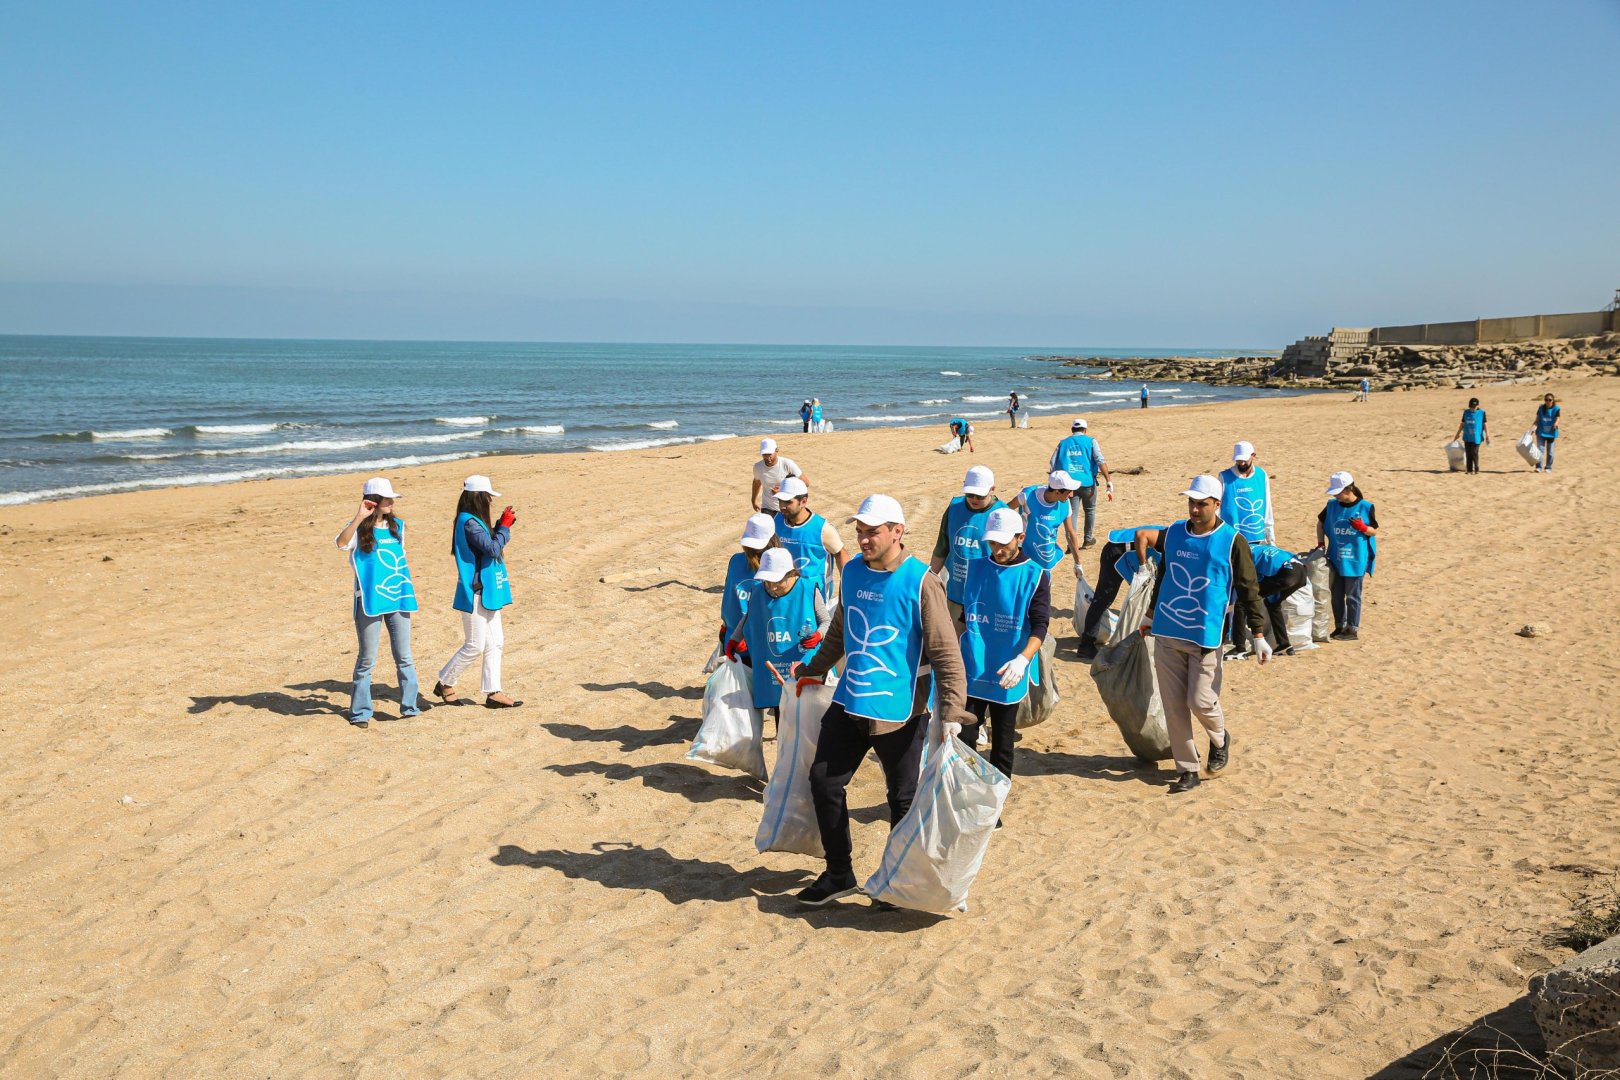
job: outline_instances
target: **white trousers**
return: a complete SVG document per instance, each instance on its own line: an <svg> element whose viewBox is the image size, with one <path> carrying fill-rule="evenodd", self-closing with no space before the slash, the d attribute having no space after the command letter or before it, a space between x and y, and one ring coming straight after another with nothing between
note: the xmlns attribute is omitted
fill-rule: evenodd
<svg viewBox="0 0 1620 1080"><path fill-rule="evenodd" d="M482 605L480 596L475 593L475 609L472 613L461 612L465 641L439 672L438 681L446 687L453 687L463 672L482 655L482 691L486 696L502 690L501 669L504 635L500 610L490 611Z"/></svg>

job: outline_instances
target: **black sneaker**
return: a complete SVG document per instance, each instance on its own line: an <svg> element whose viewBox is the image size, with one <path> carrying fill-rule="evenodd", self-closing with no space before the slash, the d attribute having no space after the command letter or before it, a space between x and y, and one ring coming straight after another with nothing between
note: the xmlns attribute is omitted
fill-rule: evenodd
<svg viewBox="0 0 1620 1080"><path fill-rule="evenodd" d="M1212 744L1209 750L1207 765L1207 769L1212 775L1225 768L1228 762L1232 739L1229 728L1225 734L1225 740L1221 746L1217 747Z"/></svg>
<svg viewBox="0 0 1620 1080"><path fill-rule="evenodd" d="M1172 794L1183 793L1191 790L1199 785L1200 779L1197 772L1179 772L1174 781L1169 785L1168 793Z"/></svg>
<svg viewBox="0 0 1620 1080"><path fill-rule="evenodd" d="M370 723L366 720L360 720L356 721L350 721L351 726L356 728L363 729L367 729Z"/></svg>
<svg viewBox="0 0 1620 1080"><path fill-rule="evenodd" d="M809 906L822 906L838 899L854 894L859 891L853 873L835 875L830 871L824 871L812 884L798 893L795 898L800 902Z"/></svg>
<svg viewBox="0 0 1620 1080"><path fill-rule="evenodd" d="M1082 639L1078 648L1078 658L1082 661L1090 662L1096 658L1098 651L1098 645L1095 639Z"/></svg>
<svg viewBox="0 0 1620 1080"><path fill-rule="evenodd" d="M1354 629L1346 629L1340 636L1340 640L1349 641L1353 641L1358 640L1358 631Z"/></svg>
<svg viewBox="0 0 1620 1080"><path fill-rule="evenodd" d="M1329 635L1330 639L1335 640L1343 640L1346 632L1343 628L1335 628Z"/></svg>
<svg viewBox="0 0 1620 1080"><path fill-rule="evenodd" d="M1290 645L1279 651L1278 655L1290 657L1297 655L1297 646Z"/></svg>

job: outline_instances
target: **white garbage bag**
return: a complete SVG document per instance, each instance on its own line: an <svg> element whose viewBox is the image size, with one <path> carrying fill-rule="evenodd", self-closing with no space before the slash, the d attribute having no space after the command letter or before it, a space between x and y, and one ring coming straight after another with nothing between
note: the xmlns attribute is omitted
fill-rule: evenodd
<svg viewBox="0 0 1620 1080"><path fill-rule="evenodd" d="M752 670L736 660L723 660L706 684L701 725L686 758L738 770L762 780L767 778L763 749L763 711L752 707Z"/></svg>
<svg viewBox="0 0 1620 1080"><path fill-rule="evenodd" d="M969 891L983 859L1011 785L1009 780L957 737L945 738L943 725L937 717L931 719L924 764L910 810L890 832L880 864L863 889L869 897L909 909L931 912L965 911Z"/></svg>
<svg viewBox="0 0 1620 1080"><path fill-rule="evenodd" d="M1077 635L1084 636L1084 626L1090 606L1095 596L1094 590L1085 578L1083 569L1076 565L1076 588L1073 609L1073 623ZM1099 632L1098 640L1104 639L1104 635Z"/></svg>
<svg viewBox="0 0 1620 1080"><path fill-rule="evenodd" d="M1465 453L1462 443L1457 440L1453 440L1444 446L1448 461L1449 472L1463 471L1466 463Z"/></svg>
<svg viewBox="0 0 1620 1080"><path fill-rule="evenodd" d="M717 643L715 648L706 662L702 670L705 675L713 673L719 665L724 655L724 650L722 644Z"/></svg>
<svg viewBox="0 0 1620 1080"><path fill-rule="evenodd" d="M958 439L953 436L950 440L936 448L938 452L945 454L952 454L958 452L961 448Z"/></svg>
<svg viewBox="0 0 1620 1080"><path fill-rule="evenodd" d="M1301 651L1319 647L1312 640L1315 605L1313 588L1308 581L1281 601L1281 609L1287 630L1288 644Z"/></svg>
<svg viewBox="0 0 1620 1080"><path fill-rule="evenodd" d="M1543 457L1541 449L1537 443L1535 430L1531 429L1525 432L1517 444L1517 451L1526 462L1533 466L1540 466Z"/></svg>
<svg viewBox="0 0 1620 1080"><path fill-rule="evenodd" d="M818 744L822 718L832 701L836 681L824 686L807 685L802 694L795 696L791 687L784 687L777 737L778 756L765 792L762 819L754 837L758 852L777 851L820 857L824 855L810 789L809 775Z"/></svg>
<svg viewBox="0 0 1620 1080"><path fill-rule="evenodd" d="M1153 567L1142 567L1133 578L1115 629L1091 663L1090 672L1103 702L1133 755L1143 762L1156 762L1171 757L1171 748L1154 671L1153 642L1140 634L1140 627L1150 614L1154 576Z"/></svg>
<svg viewBox="0 0 1620 1080"><path fill-rule="evenodd" d="M1025 698L1020 702L1015 719L1015 728L1020 729L1042 723L1052 716L1061 697L1056 671L1056 639L1049 630L1031 667L1031 684ZM986 729L981 726L981 733Z"/></svg>
<svg viewBox="0 0 1620 1080"><path fill-rule="evenodd" d="M1302 556L1311 590L1314 607L1311 635L1313 642L1329 642L1333 624L1331 605L1331 574L1325 551L1317 549Z"/></svg>
<svg viewBox="0 0 1620 1080"><path fill-rule="evenodd" d="M1027 415L1019 414L1017 426L1021 429L1028 429L1029 425L1029 420Z"/></svg>

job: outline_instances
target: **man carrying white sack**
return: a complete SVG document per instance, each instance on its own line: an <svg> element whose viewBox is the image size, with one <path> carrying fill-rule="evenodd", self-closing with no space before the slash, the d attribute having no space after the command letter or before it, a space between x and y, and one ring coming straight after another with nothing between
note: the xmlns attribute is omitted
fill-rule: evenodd
<svg viewBox="0 0 1620 1080"><path fill-rule="evenodd" d="M1199 785L1200 756L1191 721L1195 715L1210 737L1208 769L1212 775L1227 767L1232 745L1219 698L1223 666L1223 641L1233 596L1254 640L1253 649L1259 664L1264 665L1272 655L1249 542L1218 514L1223 485L1213 476L1200 474L1182 494L1188 499L1188 517L1159 532L1153 546L1163 559L1156 576L1150 620L1139 627L1144 636L1155 636L1154 667L1177 773L1168 793L1185 793ZM1139 531L1134 548L1139 565L1148 563L1148 535Z"/></svg>
<svg viewBox="0 0 1620 1080"><path fill-rule="evenodd" d="M891 829L905 816L915 796L928 727L930 688L947 727L972 721L965 708L966 677L942 583L904 547L905 519L900 503L887 495L871 495L848 521L855 524L861 556L844 566L841 601L817 651L807 664L792 666L796 694L808 683L820 683L835 664L844 662L833 700L824 717L809 782L828 868L797 899L817 907L856 892L846 789L868 751L876 752L885 777Z"/></svg>
<svg viewBox="0 0 1620 1080"><path fill-rule="evenodd" d="M1248 441L1239 441L1234 445L1232 466L1218 476L1223 488L1220 508L1221 519L1230 524L1252 544L1276 544L1269 479L1265 470L1257 466L1255 446Z"/></svg>

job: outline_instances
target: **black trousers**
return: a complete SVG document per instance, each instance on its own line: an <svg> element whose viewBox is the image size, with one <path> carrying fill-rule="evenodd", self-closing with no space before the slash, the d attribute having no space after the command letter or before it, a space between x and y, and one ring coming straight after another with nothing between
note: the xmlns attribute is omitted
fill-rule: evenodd
<svg viewBox="0 0 1620 1080"><path fill-rule="evenodd" d="M991 745L988 761L1010 779L1013 773L1016 737L1016 719L1019 708L1018 703L1006 704L993 702L969 696L966 701L967 707L977 719L976 723L964 725L960 739L971 748L975 746L981 729L988 714Z"/></svg>
<svg viewBox="0 0 1620 1080"><path fill-rule="evenodd" d="M1095 596L1089 609L1082 630L1082 641L1095 640L1096 629L1104 614L1112 605L1124 583L1114 564L1126 553L1127 545L1112 541L1105 544L1101 550L1101 568L1097 584L1094 589Z"/></svg>
<svg viewBox="0 0 1620 1080"><path fill-rule="evenodd" d="M851 840L846 794L847 787L868 750L876 752L886 783L891 829L905 816L915 796L928 724L928 713L915 714L900 728L882 735L870 735L868 720L849 716L842 705L835 702L824 715L817 750L810 772L810 786L828 870L837 875L852 873Z"/></svg>
<svg viewBox="0 0 1620 1080"><path fill-rule="evenodd" d="M1280 651L1289 645L1286 623L1281 602L1306 583L1307 576L1304 566L1298 563L1291 563L1272 575L1259 579L1259 591L1265 602L1270 630L1270 642L1274 650ZM1241 650L1249 647L1250 634L1240 612L1234 611L1232 615L1231 638L1233 646Z"/></svg>
<svg viewBox="0 0 1620 1080"><path fill-rule="evenodd" d="M1463 446L1465 453L1465 473L1479 473L1479 454L1480 444L1464 441Z"/></svg>

